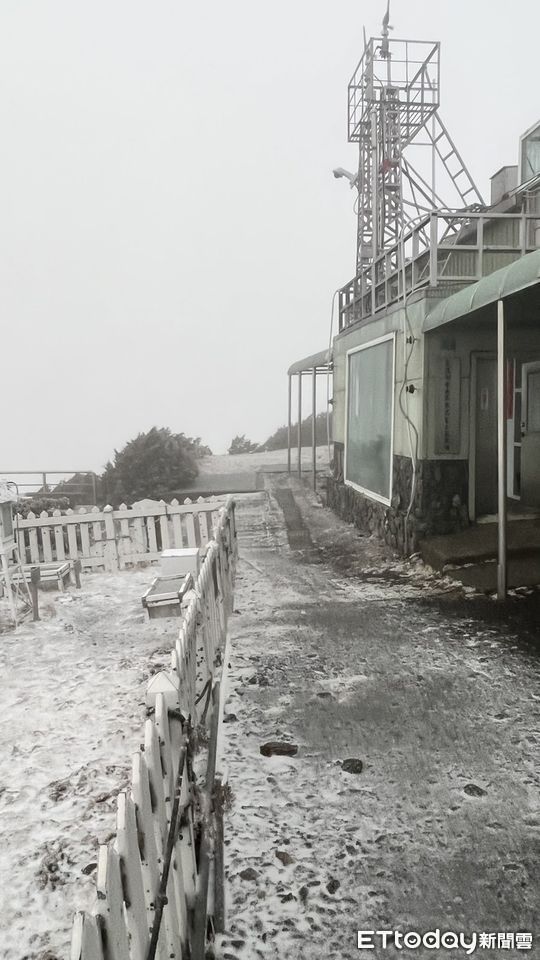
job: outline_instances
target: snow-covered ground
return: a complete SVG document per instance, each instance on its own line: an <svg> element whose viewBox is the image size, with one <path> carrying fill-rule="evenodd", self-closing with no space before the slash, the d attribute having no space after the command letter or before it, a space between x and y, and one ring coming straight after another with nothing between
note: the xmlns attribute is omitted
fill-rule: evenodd
<svg viewBox="0 0 540 960"><path fill-rule="evenodd" d="M299 483L282 477L266 480L270 493L241 497L237 508L241 554L231 632L222 762L228 769L231 799L226 818L229 927L216 946L220 960L356 958L356 929L535 930L539 887L540 811L539 799L540 707L538 654L509 620L498 619L493 601L471 597L418 562L399 561L375 540L362 538L325 508ZM131 757L141 738L147 677L167 665L177 622L146 620L139 600L155 572L148 568L127 573L85 575L81 592L44 595L42 622L0 633L0 661L3 683L0 711L0 960L67 960L73 910L91 905L98 844L113 835L115 795L128 783ZM261 756L260 746L269 740L287 741L299 747L295 757ZM361 773L347 772L346 759L361 760Z"/></svg>
<svg viewBox="0 0 540 960"><path fill-rule="evenodd" d="M65 960L69 955L70 932L74 909L91 906L98 845L115 831L115 796L128 782L132 755L139 745L144 719L144 697L148 676L168 665L176 621L168 620L147 621L140 599L156 572L149 568L114 575L96 574L82 576L82 590L65 594L45 593L41 603L42 621L0 634L0 664L2 680L0 719L0 958L6 960Z"/></svg>
<svg viewBox="0 0 540 960"><path fill-rule="evenodd" d="M287 449L260 453L228 455L212 455L201 459L198 463L200 476L247 473L279 466L286 468L287 462ZM329 462L327 445L316 447L316 455L318 470L326 467ZM312 462L312 452L311 447L302 447L302 462L306 467L310 467ZM294 468L297 462L297 451L295 447L292 451L292 463Z"/></svg>
<svg viewBox="0 0 540 960"><path fill-rule="evenodd" d="M245 499L238 509L241 555L231 633L227 700L223 730L223 762L228 769L231 799L225 825L228 886L228 926L216 949L222 960L272 957L276 960L344 960L358 956L356 930L532 931L538 936L540 814L539 787L540 662L536 651L494 615L493 601L465 597L455 583L442 580L418 563L397 562L378 542L364 538L317 503L312 494L283 478L270 482L272 497ZM285 741L299 747L295 757L262 756L259 748L268 741ZM294 521L291 488L302 515L296 529L286 530L285 519ZM349 772L346 760L361 760L361 773ZM419 950L409 955L427 960L434 952ZM497 951L481 949L482 957L500 956Z"/></svg>

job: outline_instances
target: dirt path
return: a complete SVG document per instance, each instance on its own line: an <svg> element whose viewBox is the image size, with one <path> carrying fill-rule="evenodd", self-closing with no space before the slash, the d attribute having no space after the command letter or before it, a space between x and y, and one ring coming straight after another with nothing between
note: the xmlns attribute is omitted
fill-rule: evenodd
<svg viewBox="0 0 540 960"><path fill-rule="evenodd" d="M272 957L284 960L358 957L357 929L484 931L538 931L540 840L539 770L540 738L540 659L528 636L513 629L511 614L502 623L491 601L468 599L418 566L395 561L376 543L362 539L298 485L272 480L271 496L241 502L238 512L241 557L232 634L224 749L233 798L226 822L229 926L217 952L223 959ZM270 740L297 744L295 757L261 756L259 746ZM460 957L464 951L398 951L392 948L368 956ZM362 760L361 773L346 772L346 759ZM479 949L481 957L501 956L498 950Z"/></svg>

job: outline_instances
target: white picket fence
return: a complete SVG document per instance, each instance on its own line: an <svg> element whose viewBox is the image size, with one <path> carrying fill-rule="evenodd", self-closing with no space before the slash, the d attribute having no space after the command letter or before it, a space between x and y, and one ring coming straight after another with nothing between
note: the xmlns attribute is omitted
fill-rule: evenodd
<svg viewBox="0 0 540 960"><path fill-rule="evenodd" d="M79 912L74 919L70 960L196 960L204 960L208 920L213 921L220 904L221 824L221 790L214 780L216 757L220 667L232 603L237 550L234 504L231 500L217 514L213 540L209 542L191 600L183 618L171 657L171 671L153 676L147 692L147 706L154 709L144 726L144 742L133 758L131 788L118 796L115 840L100 847L96 883L96 900L90 912ZM203 781L194 777L192 764L197 750L197 732L203 725L209 733ZM202 758L199 750L197 768Z"/></svg>
<svg viewBox="0 0 540 960"><path fill-rule="evenodd" d="M26 519L19 515L15 519L20 556L23 563L44 563L80 560L84 568L103 568L111 572L139 562L159 559L162 549L204 546L212 539L213 529L222 501L200 499L194 502L188 499L182 505L175 499L169 505L163 501L153 506L129 508L122 504L117 511L108 505L101 511L97 506L88 511L82 508L76 512L69 510L64 513L57 510L50 514L44 511L38 516L30 512Z"/></svg>

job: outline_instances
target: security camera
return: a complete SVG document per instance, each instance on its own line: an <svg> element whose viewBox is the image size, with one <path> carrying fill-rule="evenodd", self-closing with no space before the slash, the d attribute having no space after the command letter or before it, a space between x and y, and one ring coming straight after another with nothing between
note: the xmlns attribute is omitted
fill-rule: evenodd
<svg viewBox="0 0 540 960"><path fill-rule="evenodd" d="M358 177L350 172L341 167L340 167L333 170L333 174L336 179L343 178L348 179L351 189L357 184Z"/></svg>

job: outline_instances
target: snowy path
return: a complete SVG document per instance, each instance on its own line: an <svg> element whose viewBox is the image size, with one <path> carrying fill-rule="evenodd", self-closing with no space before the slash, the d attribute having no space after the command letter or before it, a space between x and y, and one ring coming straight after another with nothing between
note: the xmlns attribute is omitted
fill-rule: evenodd
<svg viewBox="0 0 540 960"><path fill-rule="evenodd" d="M243 500L238 509L241 555L232 630L223 750L233 797L226 821L229 929L217 947L219 958L298 960L358 957L356 929L488 931L538 931L540 852L539 758L540 750L540 657L495 616L492 600L468 600L420 568L388 559L377 544L360 538L293 482L294 499L278 480L271 485L278 498ZM267 741L284 739L299 745L295 758L262 757L258 747ZM346 773L339 764L346 758L362 759L361 774ZM423 960L435 954L421 949L410 954ZM500 952L482 949L482 957L500 956Z"/></svg>
<svg viewBox="0 0 540 960"><path fill-rule="evenodd" d="M0 661L2 681L0 720L0 960L63 960L69 956L69 942L74 909L91 906L98 844L112 834L115 824L115 796L126 784L132 756L137 747L144 720L144 697L147 677L168 662L176 621L147 621L139 599L154 575L150 569L114 575L98 574L83 576L83 589L64 595L44 594L41 623L24 625L16 631L0 634Z"/></svg>

